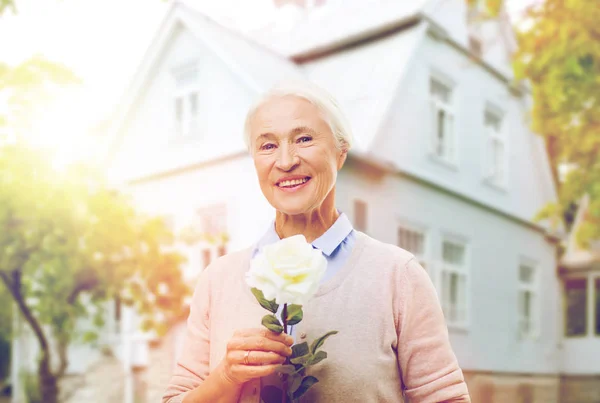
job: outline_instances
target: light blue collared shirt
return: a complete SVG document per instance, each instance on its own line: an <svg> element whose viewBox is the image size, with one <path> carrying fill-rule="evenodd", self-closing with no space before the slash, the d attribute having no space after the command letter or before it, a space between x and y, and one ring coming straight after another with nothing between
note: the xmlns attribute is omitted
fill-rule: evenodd
<svg viewBox="0 0 600 403"><path fill-rule="evenodd" d="M354 246L356 239L356 234L350 221L345 213L341 213L337 220L334 223L326 232L312 242L313 248L321 250L327 261L327 269L321 281L321 285L326 282L335 275L346 262ZM275 230L274 220L267 231L257 243L252 255L253 258L263 247L281 240ZM277 316L279 316L283 307L281 305ZM290 333L293 337L293 326L291 326Z"/></svg>

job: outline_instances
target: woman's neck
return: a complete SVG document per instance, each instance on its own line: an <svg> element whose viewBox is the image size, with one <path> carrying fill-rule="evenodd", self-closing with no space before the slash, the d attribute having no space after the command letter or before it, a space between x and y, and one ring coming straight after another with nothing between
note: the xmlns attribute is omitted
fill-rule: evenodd
<svg viewBox="0 0 600 403"><path fill-rule="evenodd" d="M311 243L325 233L335 222L340 215L335 206L333 189L321 205L317 208L305 214L289 215L279 211L276 212L275 229L280 239L286 238L294 235L301 234L305 236L307 242Z"/></svg>

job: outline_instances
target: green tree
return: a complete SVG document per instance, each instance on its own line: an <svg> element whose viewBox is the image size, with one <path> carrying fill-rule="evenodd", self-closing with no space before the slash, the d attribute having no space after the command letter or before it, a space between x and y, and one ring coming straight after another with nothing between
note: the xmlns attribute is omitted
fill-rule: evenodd
<svg viewBox="0 0 600 403"><path fill-rule="evenodd" d="M71 166L64 173L53 170L50 157L20 143L0 147L0 276L25 321L32 330L40 346L39 371L40 392L44 402L57 402L58 380L68 367L67 346L73 342L89 342L94 340L94 332L78 333L78 322L85 318L90 319L100 328L103 324L105 302L120 296L126 304L134 305L145 318L144 327L163 333L172 319L180 317L184 299L190 291L183 282L180 270L182 258L173 248L174 236L160 219L138 214L126 197L106 186L100 175L84 165ZM50 366L54 359L59 363L58 368ZM58 348L53 352L51 340Z"/></svg>
<svg viewBox="0 0 600 403"><path fill-rule="evenodd" d="M558 218L571 213L572 207L586 193L590 195L590 213L579 235L582 241L600 238L600 26L600 8L597 1L573 0L545 0L527 9L524 27L518 34L518 51L515 56L515 71L518 79L526 79L531 85L533 100L532 118L533 130L544 137L555 176L559 178L558 171L560 165L568 167L568 174L558 181L559 198L558 203L547 206L540 214L540 218Z"/></svg>
<svg viewBox="0 0 600 403"><path fill-rule="evenodd" d="M12 0L0 0L0 16L6 12L8 10L10 10L14 12L16 11L14 1Z"/></svg>

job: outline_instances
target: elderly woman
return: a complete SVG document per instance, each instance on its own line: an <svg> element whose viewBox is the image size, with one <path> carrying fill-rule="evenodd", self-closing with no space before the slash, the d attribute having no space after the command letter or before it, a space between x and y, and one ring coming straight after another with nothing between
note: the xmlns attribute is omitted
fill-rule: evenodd
<svg viewBox="0 0 600 403"><path fill-rule="evenodd" d="M412 403L471 402L463 376L449 342L443 314L434 288L426 272L410 253L393 245L382 243L353 228L347 216L336 209L335 188L337 173L343 166L352 143L350 130L336 102L322 90L309 83L288 83L272 89L249 112L246 119L245 134L263 195L276 210L275 220L261 239L250 248L221 257L202 273L194 294L183 351L163 400L169 403L260 402L260 387L273 382L275 369L289 356L294 339L285 333L277 334L259 326L266 311L257 303L244 279L252 257L266 245L297 234L303 234L308 242L321 251L328 261L327 270L316 294L303 307L305 319L294 328L294 336L309 341L331 330L340 331L327 342L328 358L307 371L320 380L301 399L305 402L403 402L406 397Z"/></svg>

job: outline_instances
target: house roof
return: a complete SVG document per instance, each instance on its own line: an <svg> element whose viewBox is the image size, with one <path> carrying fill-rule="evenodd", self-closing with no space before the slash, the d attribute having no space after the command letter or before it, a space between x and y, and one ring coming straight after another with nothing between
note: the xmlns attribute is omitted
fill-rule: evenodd
<svg viewBox="0 0 600 403"><path fill-rule="evenodd" d="M324 16L320 23L327 29L313 31L301 23L290 36L271 39L287 41L293 48L282 54L258 43L253 39L221 25L200 12L180 2L174 2L165 17L126 94L113 127L109 163L123 139L125 123L135 108L138 101L176 33L182 28L188 31L225 64L240 81L257 96L284 78L307 78L326 88L337 98L350 121L356 138L354 153L358 155L371 155L373 142L391 108L392 104L416 50L428 32L467 53L468 49L453 39L443 25L453 23L444 13L436 13L450 2L464 8L463 0L416 0L412 2L392 0L382 0L383 7L364 10L357 8L345 15L334 18ZM477 61L507 83L511 80L482 60ZM233 143L230 150L220 150L221 154L233 154L243 151ZM369 71L339 67L364 65ZM377 60L377 63L364 63L364 60ZM302 41L301 34L308 38ZM364 1L352 0L359 4Z"/></svg>
<svg viewBox="0 0 600 403"><path fill-rule="evenodd" d="M402 1L393 0L381 1L375 6L366 1L345 1L342 8L339 2L331 2L308 13L301 9L292 5L281 7L275 20L259 30L247 33L266 46L285 56L298 60L304 59L313 55L325 53L403 25L418 16L418 14L426 9L428 4L434 3L439 0L424 0ZM272 34L277 31L277 35Z"/></svg>

